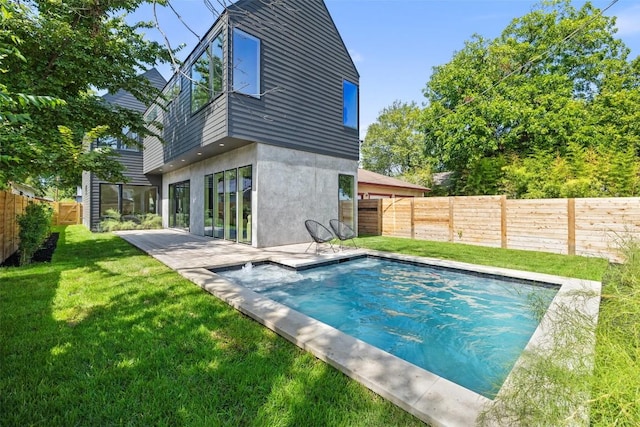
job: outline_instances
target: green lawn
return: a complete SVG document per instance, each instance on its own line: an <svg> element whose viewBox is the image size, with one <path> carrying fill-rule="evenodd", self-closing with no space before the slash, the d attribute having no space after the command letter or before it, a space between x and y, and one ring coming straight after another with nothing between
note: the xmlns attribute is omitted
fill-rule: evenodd
<svg viewBox="0 0 640 427"><path fill-rule="evenodd" d="M381 236L358 238L358 245L366 248L397 253L459 261L475 264L484 265L550 274L561 276L600 281L608 266L608 261L603 259L538 252L484 247L453 243L424 241L405 238L382 237Z"/></svg>
<svg viewBox="0 0 640 427"><path fill-rule="evenodd" d="M62 228L58 247L52 264L0 269L0 426L136 425L249 426L390 426L423 425L418 420L344 375L213 297L166 267L112 234L91 234L81 226Z"/></svg>
<svg viewBox="0 0 640 427"><path fill-rule="evenodd" d="M0 425L7 426L40 424L49 426L88 425L355 426L410 426L422 423L334 369L226 305L112 234L92 234L80 225L63 228L52 264L0 269ZM640 378L637 329L620 328L620 317L640 306L638 294L619 284L621 275L636 275L617 271L611 276L600 317L608 327L599 328L596 379L600 386L594 395L593 425L639 425L640 392L635 379ZM597 259L390 238L371 237L358 239L358 245L375 249L598 280L607 272L608 262ZM626 327L637 324L637 318L624 317ZM629 304L629 293L636 299Z"/></svg>

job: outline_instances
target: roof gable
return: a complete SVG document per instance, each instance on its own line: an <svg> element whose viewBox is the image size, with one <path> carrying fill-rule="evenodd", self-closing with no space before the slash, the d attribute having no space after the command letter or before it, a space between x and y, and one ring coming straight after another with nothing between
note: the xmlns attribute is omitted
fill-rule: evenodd
<svg viewBox="0 0 640 427"><path fill-rule="evenodd" d="M391 177L383 175L370 171L362 169L358 169L358 183L366 184L379 185L383 186L403 188L419 190L424 191L430 191L430 189L419 185L410 183Z"/></svg>

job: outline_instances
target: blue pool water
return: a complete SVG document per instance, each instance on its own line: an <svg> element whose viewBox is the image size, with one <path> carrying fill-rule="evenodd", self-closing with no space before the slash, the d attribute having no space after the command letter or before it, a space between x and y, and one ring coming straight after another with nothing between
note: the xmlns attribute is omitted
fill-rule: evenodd
<svg viewBox="0 0 640 427"><path fill-rule="evenodd" d="M217 273L238 284L244 286L427 370L492 399L510 371L538 325L532 306L547 308L558 289L425 266L374 258L361 258L346 262L298 271L291 270L271 264L260 265Z"/></svg>

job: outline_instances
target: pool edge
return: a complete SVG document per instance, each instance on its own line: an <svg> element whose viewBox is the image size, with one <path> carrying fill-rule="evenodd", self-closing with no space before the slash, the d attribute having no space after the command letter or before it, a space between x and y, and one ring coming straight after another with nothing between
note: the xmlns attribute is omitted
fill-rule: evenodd
<svg viewBox="0 0 640 427"><path fill-rule="evenodd" d="M180 274L213 295L344 373L418 418L434 426L465 426L474 425L478 416L493 401L487 398L348 335L334 328L231 282L204 268L180 269ZM534 350L542 342L546 332L546 324L553 315L552 308L563 304L568 296L577 289L588 289L595 294L585 304L584 310L597 317L601 284L598 282L452 261L366 250L359 253L336 258L342 260L351 257L371 256L406 261L529 281L558 285L560 289L527 346L526 350ZM265 261L288 265L293 268L306 267L315 263L270 258ZM585 349L589 358L593 353L593 347ZM509 375L504 383L509 384Z"/></svg>

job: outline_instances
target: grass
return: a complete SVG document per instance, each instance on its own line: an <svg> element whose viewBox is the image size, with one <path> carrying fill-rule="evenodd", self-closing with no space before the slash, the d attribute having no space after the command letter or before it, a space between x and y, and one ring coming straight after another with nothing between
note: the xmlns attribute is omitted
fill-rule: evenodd
<svg viewBox="0 0 640 427"><path fill-rule="evenodd" d="M210 295L166 267L111 234L92 234L80 225L57 229L61 233L53 263L0 269L0 425L121 425L322 426L400 426L423 425L420 421ZM357 244L374 249L596 280L607 276L597 335L598 343L592 390L591 425L640 425L638 325L640 267L625 266L609 270L606 260L394 238L368 237L359 239Z"/></svg>
<svg viewBox="0 0 640 427"><path fill-rule="evenodd" d="M53 263L0 269L0 426L33 425L61 426L82 425L295 426L400 426L423 425L419 420L213 297L152 258L147 256L112 234L91 234L80 225L58 229L61 233Z"/></svg>
<svg viewBox="0 0 640 427"><path fill-rule="evenodd" d="M484 265L550 274L561 276L600 281L608 267L608 261L604 259L562 255L558 254L507 249L493 248L453 243L436 242L399 238L374 236L374 237L358 238L358 246L376 250L459 261L475 264Z"/></svg>
<svg viewBox="0 0 640 427"><path fill-rule="evenodd" d="M640 426L640 246L639 242L627 242L626 251L627 263L608 270L603 282L603 295L596 333L597 338L596 349L596 367L593 380L591 412L592 424L599 426Z"/></svg>

